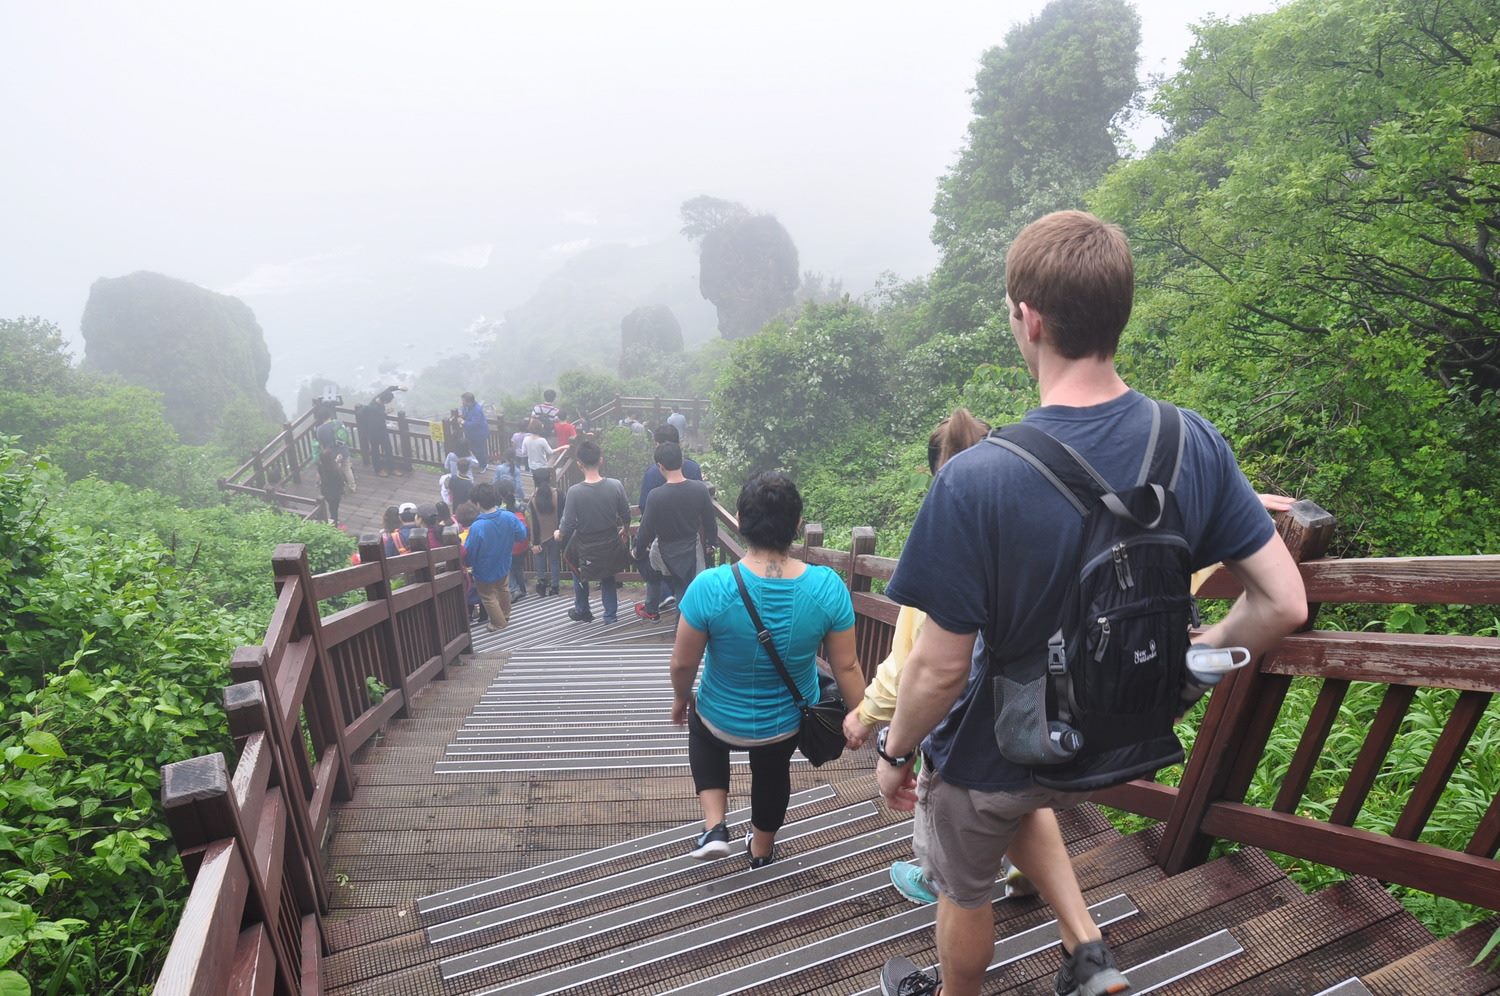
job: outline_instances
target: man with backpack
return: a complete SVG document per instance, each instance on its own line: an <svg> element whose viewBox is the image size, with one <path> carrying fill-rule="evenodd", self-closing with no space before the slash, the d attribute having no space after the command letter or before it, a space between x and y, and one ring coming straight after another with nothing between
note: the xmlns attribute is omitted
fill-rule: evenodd
<svg viewBox="0 0 1500 996"><path fill-rule="evenodd" d="M991 895L1005 855L1032 881L1057 914L1064 955L1054 990L1086 996L1127 992L1130 986L1090 918L1052 810L1078 804L1099 788L1144 776L1182 758L1170 722L1205 688L1186 673L1189 571L1222 559L1246 591L1223 620L1203 632L1200 643L1262 653L1303 623L1307 610L1301 576L1224 439L1202 416L1155 402L1129 388L1115 370L1114 357L1133 299L1134 266L1122 231L1086 213L1064 210L1041 218L1019 233L1006 258L1007 306L1016 343L1039 385L1041 408L951 460L933 481L886 594L929 614L907 662L891 727L879 735L877 777L883 798L898 811L916 808L915 845L924 872L939 894L937 941L942 981L905 958L891 958L880 977L886 996L966 996L978 993L994 947ZM923 757L920 780L913 771L919 748Z"/></svg>

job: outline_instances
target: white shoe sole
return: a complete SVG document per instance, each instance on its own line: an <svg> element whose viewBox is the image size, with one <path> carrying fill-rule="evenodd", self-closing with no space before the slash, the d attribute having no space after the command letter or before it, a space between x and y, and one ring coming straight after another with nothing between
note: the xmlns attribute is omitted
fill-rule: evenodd
<svg viewBox="0 0 1500 996"><path fill-rule="evenodd" d="M712 841L690 852L690 857L699 860L709 860L727 857L731 852L729 841Z"/></svg>

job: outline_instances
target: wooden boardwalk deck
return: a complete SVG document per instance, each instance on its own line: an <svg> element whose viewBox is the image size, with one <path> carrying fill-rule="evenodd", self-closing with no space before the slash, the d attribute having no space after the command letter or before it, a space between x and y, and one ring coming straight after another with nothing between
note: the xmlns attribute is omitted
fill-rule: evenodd
<svg viewBox="0 0 1500 996"><path fill-rule="evenodd" d="M699 815L686 767L685 736L665 723L669 626L574 624L564 618L564 598L527 599L505 634L476 636L474 657L417 696L408 715L368 742L354 758L359 787L336 812L328 859L331 896L322 988L335 994L665 993L862 993L874 990L879 964L894 953L934 962L932 910L904 902L887 883L888 864L910 855L910 822L875 802L869 749L819 769L794 766L794 800L775 865L751 871L740 856L700 864L682 856ZM1500 994L1500 977L1467 966L1489 929L1437 942L1376 883L1360 877L1307 897L1262 853L1249 848L1169 878L1150 860L1157 830L1121 837L1098 810L1085 806L1062 817L1084 891L1139 992L1270 994ZM1048 993L1060 957L1046 907L1034 898L996 901L996 963L987 980L986 993ZM747 772L737 766L730 808L746 803Z"/></svg>

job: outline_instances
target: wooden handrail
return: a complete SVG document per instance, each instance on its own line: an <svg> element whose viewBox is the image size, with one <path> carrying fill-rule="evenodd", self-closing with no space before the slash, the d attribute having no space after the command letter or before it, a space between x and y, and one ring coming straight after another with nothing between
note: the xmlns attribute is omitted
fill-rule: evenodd
<svg viewBox="0 0 1500 996"><path fill-rule="evenodd" d="M471 646L456 536L437 550L425 550L425 536L414 537L416 552L388 559L378 535L362 537L360 565L317 576L310 574L304 546L280 545L272 560L279 596L262 644L237 650L229 668L234 682L225 692L226 710L240 756L231 778L222 754L196 758L163 767L162 797L168 823L194 886L154 992L166 995L229 992L231 979L266 978L268 990L299 995L316 979L323 947L321 918L327 909L327 866L321 850L335 799L348 799L354 787L352 752L390 719L403 714L411 697L427 682L443 676ZM324 617L319 603L362 588L366 601ZM393 593L390 582L397 577L411 582Z"/></svg>
<svg viewBox="0 0 1500 996"><path fill-rule="evenodd" d="M413 695L470 649L457 546L450 544L388 558L377 535L360 541L361 565L311 576L302 547L278 547L274 562L279 597L263 644L235 652L226 703L239 755L232 777L221 755L193 759L163 768L163 803L194 888L155 991L164 994L224 991L230 972L248 971L293 994L318 977L327 876L320 849L334 798L348 798L354 784L349 754L391 718L403 714ZM1500 637L1354 633L1308 628L1213 691L1179 787L1137 781L1098 794L1095 800L1164 822L1155 860L1171 874L1204 861L1215 837L1249 844L1490 908L1500 908L1500 796L1492 798L1460 849L1419 841L1500 684ZM1322 602L1500 605L1500 556L1323 560L1333 518L1312 503L1298 503L1277 525L1300 561L1314 615ZM1459 696L1424 768L1389 834L1354 825L1411 701L1421 688L1456 690ZM808 523L798 552L843 574L855 605L857 650L868 676L889 650L899 607L872 588L895 570L896 561L874 555L874 530L854 529L848 551L826 548L822 525ZM1334 728L1352 680L1386 685L1385 697L1336 805L1325 820L1297 814L1298 805ZM1247 793L1293 678L1323 682L1270 806L1246 803ZM744 555L735 515L715 502L721 561ZM367 601L323 617L319 603L361 589ZM1233 597L1233 582L1217 575L1202 589L1204 597ZM264 869L274 854L282 864L273 875Z"/></svg>

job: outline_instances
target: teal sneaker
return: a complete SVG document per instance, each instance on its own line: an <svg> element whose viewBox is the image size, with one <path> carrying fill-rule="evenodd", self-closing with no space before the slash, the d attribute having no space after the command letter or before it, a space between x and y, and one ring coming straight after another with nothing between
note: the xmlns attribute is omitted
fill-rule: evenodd
<svg viewBox="0 0 1500 996"><path fill-rule="evenodd" d="M913 862L898 861L891 864L890 875L893 886L905 899L917 904L931 904L936 902L937 897L921 868Z"/></svg>

